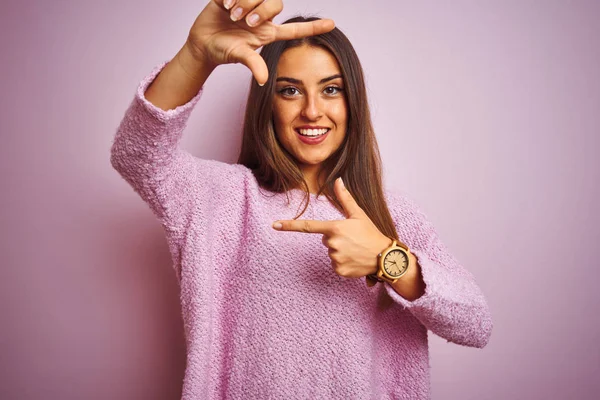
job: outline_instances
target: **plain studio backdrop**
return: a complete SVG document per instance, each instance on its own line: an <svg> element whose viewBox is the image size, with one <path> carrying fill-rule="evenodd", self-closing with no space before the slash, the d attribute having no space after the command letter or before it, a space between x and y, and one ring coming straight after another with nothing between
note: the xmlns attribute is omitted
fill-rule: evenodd
<svg viewBox="0 0 600 400"><path fill-rule="evenodd" d="M276 23L298 13L332 17L354 44L366 73L369 98L384 165L385 185L405 191L422 207L453 254L472 272L488 300L495 323L489 346L481 350L455 345L429 333L433 399L593 399L600 390L600 315L599 264L600 100L600 1L408 1L288 0ZM139 82L158 63L172 59L206 1L3 1L0 11L1 74L0 145L2 247L0 278L0 399L178 399L185 367L185 350L178 287L162 228L149 209L110 165L109 152L115 132ZM235 163L241 142L241 123L251 74L242 64L219 67L206 84L204 97L192 114L181 146L197 156Z"/></svg>

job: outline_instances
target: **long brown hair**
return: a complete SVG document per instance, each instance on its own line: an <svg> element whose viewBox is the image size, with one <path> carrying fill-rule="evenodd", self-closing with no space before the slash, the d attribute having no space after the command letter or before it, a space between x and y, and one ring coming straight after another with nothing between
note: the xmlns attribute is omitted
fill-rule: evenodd
<svg viewBox="0 0 600 400"><path fill-rule="evenodd" d="M265 61L270 73L267 83L261 87L252 79L245 115L241 151L237 162L251 169L261 187L275 193L282 193L303 186L306 193L304 209L293 219L300 217L308 206L310 199L308 186L293 156L280 145L275 132L273 120L273 102L277 65L281 55L287 49L303 45L319 47L328 51L337 59L343 77L348 111L346 136L339 148L323 163L319 176L324 183L317 195L324 194L340 212L344 213L343 208L336 196L333 187L335 179L341 176L347 188L358 204L382 233L389 237L398 238L398 236L383 193L381 157L370 117L363 71L356 52L347 37L337 27L328 33L294 40L273 42L263 47L260 54ZM296 16L283 23L314 21L320 18Z"/></svg>

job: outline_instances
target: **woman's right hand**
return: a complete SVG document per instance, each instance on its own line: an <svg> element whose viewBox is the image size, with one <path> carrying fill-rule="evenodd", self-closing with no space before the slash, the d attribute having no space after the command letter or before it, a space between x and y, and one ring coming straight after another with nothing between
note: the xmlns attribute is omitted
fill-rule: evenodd
<svg viewBox="0 0 600 400"><path fill-rule="evenodd" d="M326 19L300 23L291 23L279 25L273 23L272 19L282 11L283 7L282 0L211 0L194 22L185 45L194 59L203 63L207 63L214 68L218 65L229 63L242 63L248 67L259 84L264 85L268 79L268 70L263 58L255 51L260 47L272 42L280 40L288 40L321 34L331 31L335 26L332 20ZM256 14L258 20L253 19Z"/></svg>

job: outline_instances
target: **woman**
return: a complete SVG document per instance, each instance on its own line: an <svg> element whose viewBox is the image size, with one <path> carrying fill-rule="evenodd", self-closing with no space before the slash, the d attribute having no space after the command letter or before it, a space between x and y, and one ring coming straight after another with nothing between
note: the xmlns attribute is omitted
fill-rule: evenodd
<svg viewBox="0 0 600 400"><path fill-rule="evenodd" d="M165 229L180 287L188 355L183 391L183 399L244 398L308 398L372 399L429 398L428 329L451 342L474 347L485 347L493 327L487 304L472 275L450 254L423 213L405 196L382 189L380 160L368 110L362 70L350 42L329 20L296 18L278 26L271 21L282 9L281 0L210 2L195 21L185 45L171 61L157 67L142 82L120 126L111 151L111 163L150 206ZM198 159L177 146L190 113L199 100L204 82L218 64L241 62L254 73L245 117L242 150L237 164ZM263 46L260 56L255 50Z"/></svg>

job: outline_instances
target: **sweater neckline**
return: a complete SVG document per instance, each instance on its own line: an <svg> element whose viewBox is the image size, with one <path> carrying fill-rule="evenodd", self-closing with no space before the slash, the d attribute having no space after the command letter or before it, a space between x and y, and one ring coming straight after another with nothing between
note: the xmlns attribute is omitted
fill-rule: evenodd
<svg viewBox="0 0 600 400"><path fill-rule="evenodd" d="M300 189L290 189L288 192L293 196L297 196L303 199L306 193L304 190ZM312 200L321 201L328 201L325 195L323 194L322 194L317 197L317 193L309 193L310 198L311 202Z"/></svg>
<svg viewBox="0 0 600 400"><path fill-rule="evenodd" d="M295 203L304 201L306 192L304 190L296 188L294 189L290 189L286 192L281 192L279 193L270 191L267 189L263 188L259 190L261 191L269 197L273 197L285 199L288 196ZM318 206L326 205L330 205L335 208L324 194L322 194L317 197L317 193L309 193L309 208L312 208L313 205Z"/></svg>

